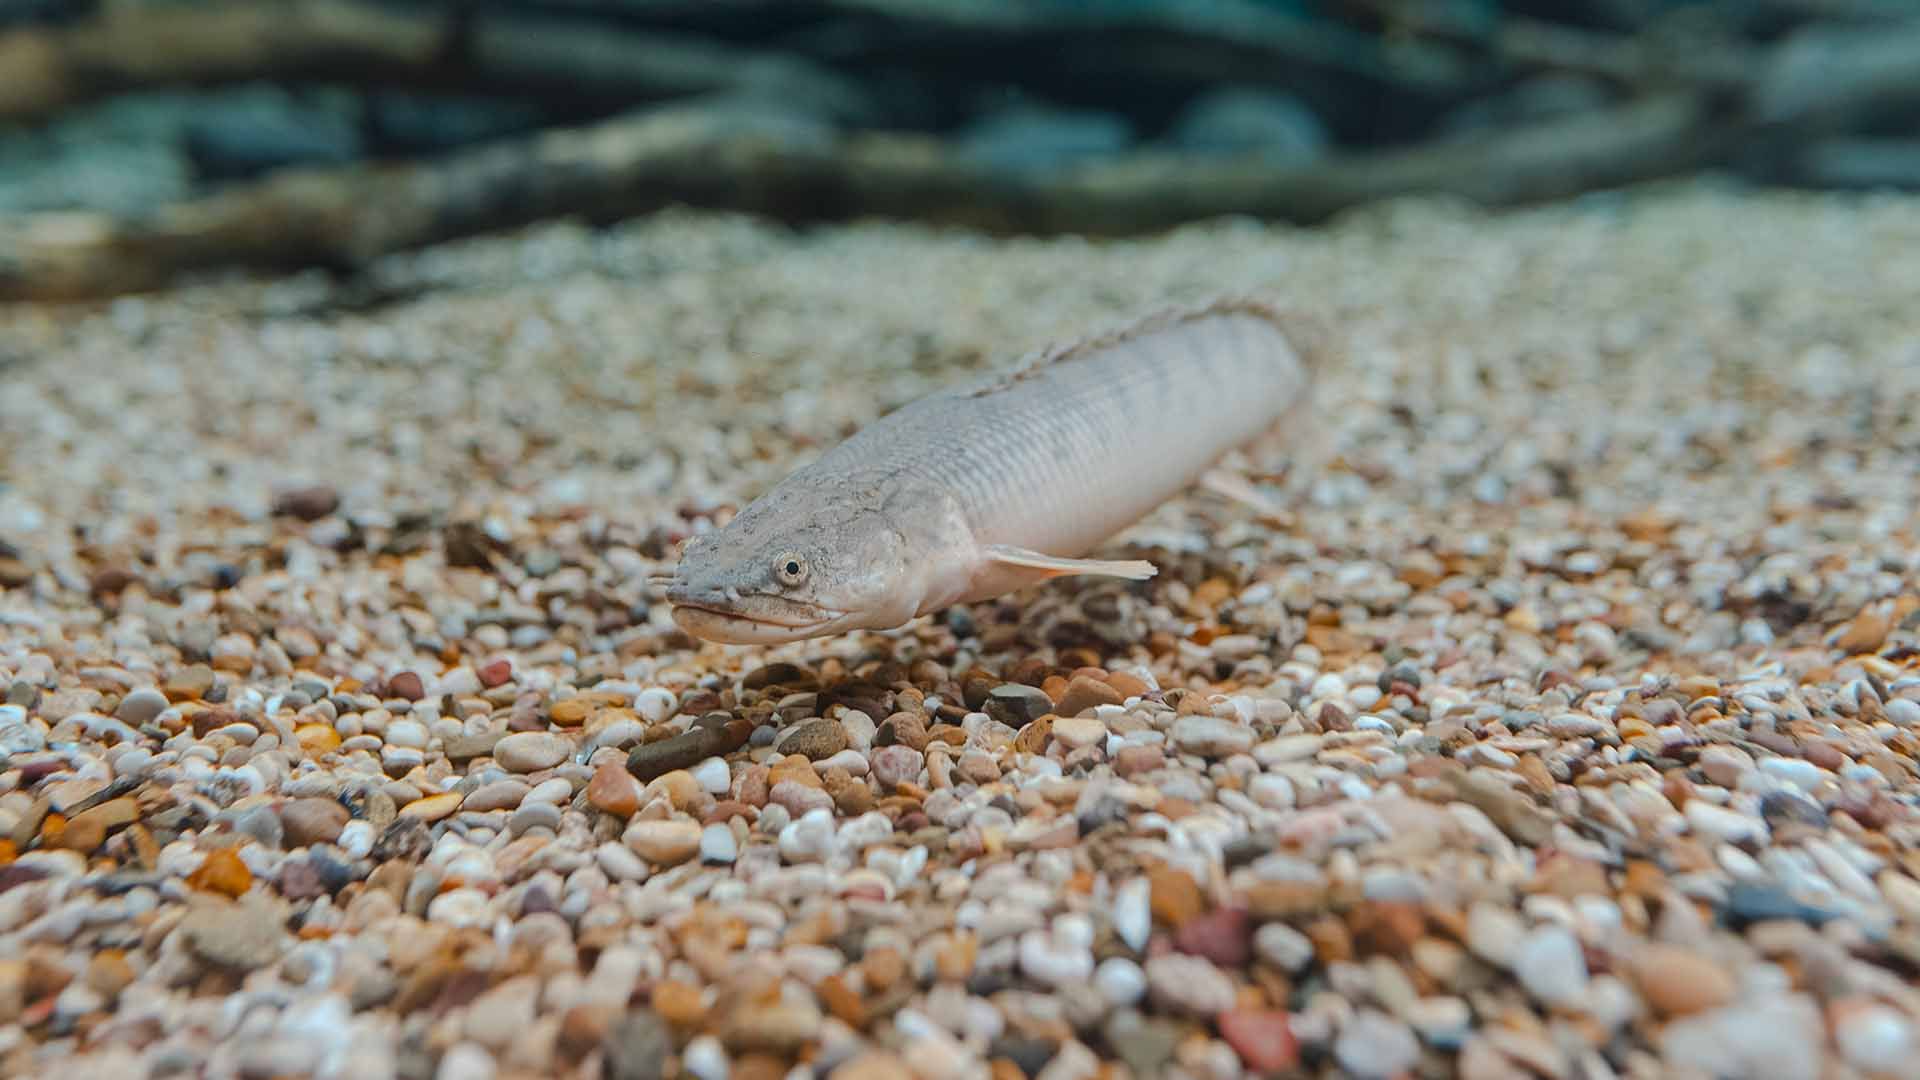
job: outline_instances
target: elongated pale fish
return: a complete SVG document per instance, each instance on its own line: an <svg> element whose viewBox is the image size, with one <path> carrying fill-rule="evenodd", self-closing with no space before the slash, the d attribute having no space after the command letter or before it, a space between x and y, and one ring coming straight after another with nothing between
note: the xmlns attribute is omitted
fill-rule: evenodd
<svg viewBox="0 0 1920 1080"><path fill-rule="evenodd" d="M864 628L888 629L956 603L977 602L1066 574L1144 579L1156 573L1151 563L1080 557L1191 484L1224 454L1272 429L1310 388L1309 351L1291 330L1299 323L1256 301L1234 300L1150 317L1123 330L1038 353L1010 372L963 389L935 394L888 414L786 478L719 529L688 544L665 592L677 625L698 638L738 644L779 643Z"/></svg>

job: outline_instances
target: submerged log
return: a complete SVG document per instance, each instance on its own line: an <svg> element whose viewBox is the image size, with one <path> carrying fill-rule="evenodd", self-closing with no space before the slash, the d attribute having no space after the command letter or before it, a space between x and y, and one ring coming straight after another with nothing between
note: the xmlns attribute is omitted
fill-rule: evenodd
<svg viewBox="0 0 1920 1080"><path fill-rule="evenodd" d="M480 231L561 216L613 219L676 204L741 209L791 221L833 220L872 214L1006 231L1129 234L1225 214L1310 222L1362 203L1400 195L1441 192L1494 205L1545 199L1682 172L1717 153L1716 119L1698 98L1672 96L1493 135L1277 169L1254 161L1202 163L1169 155L1138 154L1053 173L1011 173L982 166L937 138L878 134L843 135L752 104L704 103L671 106L450 155L428 163L291 172L126 221L93 214L37 214L0 227L0 298L49 298L109 294L157 287L184 271L218 267L315 265L352 270L383 254Z"/></svg>

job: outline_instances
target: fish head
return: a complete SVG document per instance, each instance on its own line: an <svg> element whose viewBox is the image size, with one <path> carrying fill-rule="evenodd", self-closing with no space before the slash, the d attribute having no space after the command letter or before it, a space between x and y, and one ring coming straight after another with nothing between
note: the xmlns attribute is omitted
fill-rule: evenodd
<svg viewBox="0 0 1920 1080"><path fill-rule="evenodd" d="M860 628L882 629L902 625L916 615L920 596L919 571L909 558L909 541L882 507L855 500L820 499L778 489L748 507L717 531L695 538L684 550L665 593L676 624L696 638L729 644L772 644L826 636Z"/></svg>

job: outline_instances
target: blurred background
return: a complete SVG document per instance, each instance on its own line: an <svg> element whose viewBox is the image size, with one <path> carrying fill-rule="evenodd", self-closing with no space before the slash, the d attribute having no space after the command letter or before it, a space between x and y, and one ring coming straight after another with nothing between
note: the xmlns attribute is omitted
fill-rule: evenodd
<svg viewBox="0 0 1920 1080"><path fill-rule="evenodd" d="M1311 223L1381 198L1426 193L1497 206L1588 196L1634 184L1706 173L1731 184L1860 189L1920 187L1920 4L1910 0L0 0L0 299L108 295L163 286L185 274L230 267L322 268L347 273L390 251L545 218L616 220L674 204L729 208L796 222L882 217L1014 232L1130 235L1224 214Z"/></svg>

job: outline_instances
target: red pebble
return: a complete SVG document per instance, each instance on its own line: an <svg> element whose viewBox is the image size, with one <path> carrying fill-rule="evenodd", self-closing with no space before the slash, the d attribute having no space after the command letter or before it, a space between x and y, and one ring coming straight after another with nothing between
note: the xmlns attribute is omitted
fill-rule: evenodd
<svg viewBox="0 0 1920 1080"><path fill-rule="evenodd" d="M1245 910L1231 908L1219 908L1191 919L1179 928L1174 939L1178 951L1201 956L1224 968L1238 968L1247 965L1251 952L1251 922Z"/></svg>
<svg viewBox="0 0 1920 1080"><path fill-rule="evenodd" d="M511 662L503 658L492 661L482 666L477 673L479 680L483 687L491 689L502 685L511 680L513 674Z"/></svg>
<svg viewBox="0 0 1920 1080"><path fill-rule="evenodd" d="M1259 1073L1285 1072L1295 1069L1299 1062L1298 1043L1291 1031L1288 1015L1283 1011L1269 1010L1236 1009L1219 1014L1218 1021L1221 1034L1238 1055L1248 1071Z"/></svg>

